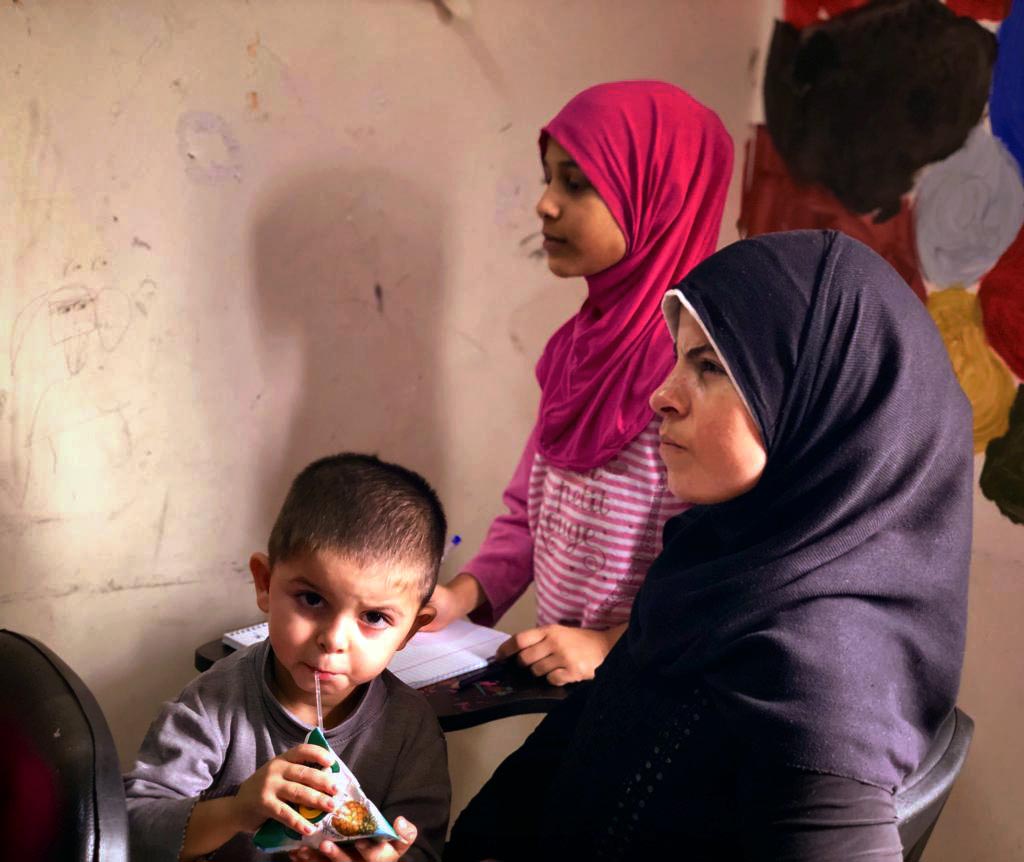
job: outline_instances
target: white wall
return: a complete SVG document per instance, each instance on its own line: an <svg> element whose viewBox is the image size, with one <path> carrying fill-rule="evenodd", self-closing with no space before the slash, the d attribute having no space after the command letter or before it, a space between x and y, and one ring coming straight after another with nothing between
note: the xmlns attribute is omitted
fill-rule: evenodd
<svg viewBox="0 0 1024 862"><path fill-rule="evenodd" d="M0 6L0 106L3 118L0 229L0 413L0 552L3 556L0 622L38 637L62 654L97 693L125 760L132 755L158 705L191 678L194 646L258 616L244 562L263 545L287 484L301 465L330 450L373 450L421 470L439 487L468 556L493 516L533 417L537 394L532 367L548 334L579 305L582 285L555 280L537 256L538 128L576 91L599 80L655 76L679 83L716 108L739 140L753 104L748 55L761 41L762 13L756 2L644 2L635 9L611 0L475 2L470 22L451 21L429 0L275 3L82 0L54 5L27 1ZM514 721L451 738L457 791L462 799L524 732ZM509 621L525 625L533 614L527 600Z"/></svg>
<svg viewBox="0 0 1024 862"><path fill-rule="evenodd" d="M718 111L738 144L737 165L722 241L734 239L743 141L757 106L755 50L763 48L776 5L747 0L557 0L472 0L469 22L450 21L431 0L305 0L301 3L78 0L59 4L22 0L0 10L0 254L0 623L40 638L68 660L96 693L127 761L160 704L192 677L194 646L258 616L244 565L250 552L263 546L287 482L304 463L331 450L366 449L417 468L438 486L468 556L494 514L533 417L537 393L531 369L547 337L580 301L582 286L550 277L536 252L537 130L575 91L600 80L656 76L682 85ZM1021 710L1020 535L981 504L965 703L979 723L976 750L934 839L930 860L971 858L958 848L987 845L986 860L1021 858L1019 746L1009 728ZM456 809L534 722L529 717L450 735ZM526 625L533 612L527 598L505 622Z"/></svg>

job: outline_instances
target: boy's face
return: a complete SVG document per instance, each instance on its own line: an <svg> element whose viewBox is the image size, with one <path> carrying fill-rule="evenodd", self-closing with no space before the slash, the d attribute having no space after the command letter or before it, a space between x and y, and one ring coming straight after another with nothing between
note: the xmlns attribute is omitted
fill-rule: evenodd
<svg viewBox="0 0 1024 862"><path fill-rule="evenodd" d="M382 564L359 565L347 557L330 551L318 551L275 563L272 574L265 554L253 554L250 563L260 609L269 615L269 635L275 658L275 677L284 706L308 723L315 723L315 674L319 673L323 709L325 716L360 686L378 676L419 627L432 620L434 609L420 604L417 568Z"/></svg>

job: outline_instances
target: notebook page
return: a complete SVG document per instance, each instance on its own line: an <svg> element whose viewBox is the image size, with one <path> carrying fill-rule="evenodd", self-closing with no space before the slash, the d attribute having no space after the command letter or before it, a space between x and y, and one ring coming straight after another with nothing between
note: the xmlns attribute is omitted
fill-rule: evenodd
<svg viewBox="0 0 1024 862"><path fill-rule="evenodd" d="M235 649L240 649L268 638L268 625L266 621L228 632L222 636L222 643Z"/></svg>
<svg viewBox="0 0 1024 862"><path fill-rule="evenodd" d="M499 645L510 637L506 633L472 623L467 620L456 620L439 632L418 632L402 650L396 653L388 667L401 680L412 687L417 688L473 670L484 667Z"/></svg>

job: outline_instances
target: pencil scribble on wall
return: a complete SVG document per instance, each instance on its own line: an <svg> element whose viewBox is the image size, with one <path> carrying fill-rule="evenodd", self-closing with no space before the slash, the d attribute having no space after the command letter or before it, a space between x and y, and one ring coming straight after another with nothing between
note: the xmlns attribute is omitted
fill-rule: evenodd
<svg viewBox="0 0 1024 862"><path fill-rule="evenodd" d="M537 219L532 209L533 202L529 198L529 191L526 187L526 183L508 174L498 177L495 188L494 221L496 225L515 229L528 224Z"/></svg>
<svg viewBox="0 0 1024 862"><path fill-rule="evenodd" d="M996 48L996 38L973 20L958 17L937 0L881 0L801 30L784 21L776 23L766 70L764 101L767 129L784 160L798 181L823 183L854 213L876 213L879 221L899 213L901 196L912 188L915 172L925 164L944 158L959 149L980 118L987 100Z"/></svg>
<svg viewBox="0 0 1024 862"><path fill-rule="evenodd" d="M87 460L99 450L107 463L120 464L131 455L132 435L124 410L128 403L124 394L103 380L107 357L117 351L133 321L133 308L145 308L156 285L146 278L132 295L116 287L96 288L76 279L35 298L18 312L11 327L8 356L11 385L8 413L10 432L3 461L6 466L0 485L9 502L19 509L38 502L45 508L45 499L33 501L30 494L42 475L57 475L63 456ZM69 264L64 271L72 277L91 274L78 264ZM92 264L91 273L106 266L106 260L98 257ZM73 437L62 448L58 439L69 434ZM93 452L82 451L83 444Z"/></svg>

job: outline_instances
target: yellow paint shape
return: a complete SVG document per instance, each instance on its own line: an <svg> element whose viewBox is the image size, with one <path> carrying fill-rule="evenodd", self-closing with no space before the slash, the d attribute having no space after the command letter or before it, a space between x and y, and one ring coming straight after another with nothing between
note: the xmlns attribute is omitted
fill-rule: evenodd
<svg viewBox="0 0 1024 862"><path fill-rule="evenodd" d="M1009 426L1009 413L1016 394L1016 388L1013 377L988 344L984 333L980 307L976 295L959 286L929 293L927 307L943 338L959 381L972 406L974 418L973 427L975 452L983 452L989 441L1006 433Z"/></svg>

